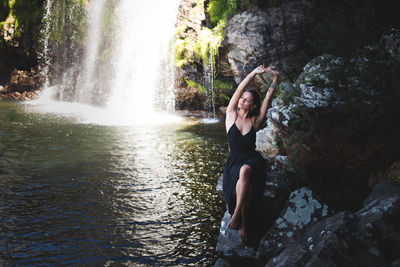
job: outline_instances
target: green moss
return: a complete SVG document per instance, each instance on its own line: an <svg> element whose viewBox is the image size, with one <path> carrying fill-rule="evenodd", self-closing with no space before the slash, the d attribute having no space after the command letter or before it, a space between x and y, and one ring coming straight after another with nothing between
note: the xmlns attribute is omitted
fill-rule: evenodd
<svg viewBox="0 0 400 267"><path fill-rule="evenodd" d="M214 89L215 99L214 99L216 107L217 106L226 106L228 103L229 102L233 86L234 85L230 82L223 81L216 79L214 81Z"/></svg>
<svg viewBox="0 0 400 267"><path fill-rule="evenodd" d="M189 39L185 38L187 39L175 39L174 50L175 48L175 65L178 67L183 67L183 66L193 62L194 60L194 49L195 43Z"/></svg>
<svg viewBox="0 0 400 267"><path fill-rule="evenodd" d="M184 80L187 86L192 88L196 88L199 91L203 93L207 92L206 91L206 88L200 83L197 82L193 80L187 79Z"/></svg>
<svg viewBox="0 0 400 267"><path fill-rule="evenodd" d="M216 79L215 81L214 79L214 88L218 90L228 89L232 89L233 87L233 86L232 82L227 82Z"/></svg>
<svg viewBox="0 0 400 267"><path fill-rule="evenodd" d="M214 31L207 28L202 28L202 29L199 34L198 39L195 45L195 49L194 51L198 57L202 59L203 64L206 65L210 64L210 57L214 66L218 57L218 50L220 46L223 39L223 33L222 35L220 31Z"/></svg>

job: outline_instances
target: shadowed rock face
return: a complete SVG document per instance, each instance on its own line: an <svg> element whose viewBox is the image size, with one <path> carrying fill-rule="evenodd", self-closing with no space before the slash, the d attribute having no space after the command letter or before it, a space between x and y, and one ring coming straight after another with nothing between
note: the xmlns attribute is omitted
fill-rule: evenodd
<svg viewBox="0 0 400 267"><path fill-rule="evenodd" d="M291 101L276 101L277 104L270 108L267 115L269 123L267 129L282 139L289 161L298 168L308 171L308 184L316 192L326 196L324 200L334 210L357 210L368 193L368 177L370 173L388 168L400 156L400 124L394 122L400 121L400 77L400 63L396 58L399 32L395 30L383 36L380 43L374 47L367 47L352 58L346 59L330 55L323 55L315 58L306 65L294 84L282 84L282 95ZM266 154L270 153L273 143L264 138L270 145L261 144L257 145Z"/></svg>
<svg viewBox="0 0 400 267"><path fill-rule="evenodd" d="M295 244L288 247L281 253L269 261L266 266L382 266L395 262L399 260L400 242L400 187L391 185L386 183L381 183L374 187L374 190L365 202L365 207L353 214L346 212L342 212L330 217L311 226L305 231Z"/></svg>
<svg viewBox="0 0 400 267"><path fill-rule="evenodd" d="M311 9L311 5L309 1L303 0L301 1L287 1L283 3L278 7L270 8L264 11L257 9L249 10L238 14L229 19L227 25L225 32L226 36L223 45L226 49L226 53L231 71L237 84L241 81L249 71L259 64L278 64L279 69L288 73L295 72L299 73L299 67L305 63L306 57L302 51L303 47L303 34L306 29L306 24Z"/></svg>
<svg viewBox="0 0 400 267"><path fill-rule="evenodd" d="M400 69L398 64L394 60L388 65L359 58L345 62L342 58L330 56L321 56L308 63L294 85L297 94L294 98L294 102L288 106L284 105L270 110L268 114L273 123L277 127L284 138L284 144L290 159L301 166L316 170L338 169L357 170L364 169L368 171L384 167L385 162L391 162L396 159L400 148L398 138L400 131L400 127L392 123L400 117L399 99L396 92L400 84L391 84L396 82L392 68ZM378 79L376 71L384 72Z"/></svg>

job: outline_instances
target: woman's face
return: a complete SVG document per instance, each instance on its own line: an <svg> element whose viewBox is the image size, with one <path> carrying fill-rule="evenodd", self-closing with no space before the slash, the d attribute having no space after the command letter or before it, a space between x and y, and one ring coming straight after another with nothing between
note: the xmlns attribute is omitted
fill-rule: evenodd
<svg viewBox="0 0 400 267"><path fill-rule="evenodd" d="M244 92L241 97L239 101L238 106L239 108L247 111L252 109L253 107L253 98L252 94L248 92Z"/></svg>

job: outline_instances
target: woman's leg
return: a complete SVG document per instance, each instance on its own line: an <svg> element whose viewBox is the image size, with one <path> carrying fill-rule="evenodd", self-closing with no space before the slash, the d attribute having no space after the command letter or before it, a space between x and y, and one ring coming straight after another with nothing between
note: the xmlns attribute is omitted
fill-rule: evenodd
<svg viewBox="0 0 400 267"><path fill-rule="evenodd" d="M247 211L247 207L249 203L249 194L251 185L250 184L250 177L252 170L249 165L243 165L240 170L239 177L238 181L236 185L236 207L232 216L228 224L228 228L233 229L239 229L239 234L244 240L246 237L246 225L245 216Z"/></svg>
<svg viewBox="0 0 400 267"><path fill-rule="evenodd" d="M239 236L244 240L247 241L247 218L247 211L249 210L252 196L252 187L253 186L249 185L248 190L241 209L241 220L240 227L238 231Z"/></svg>

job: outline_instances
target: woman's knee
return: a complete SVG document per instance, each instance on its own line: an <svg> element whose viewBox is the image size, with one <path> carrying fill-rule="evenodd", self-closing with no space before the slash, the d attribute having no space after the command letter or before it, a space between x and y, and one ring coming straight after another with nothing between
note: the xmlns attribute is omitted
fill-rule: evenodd
<svg viewBox="0 0 400 267"><path fill-rule="evenodd" d="M252 170L250 166L248 165L243 165L240 169L240 177L238 178L243 179L250 179L250 177Z"/></svg>

